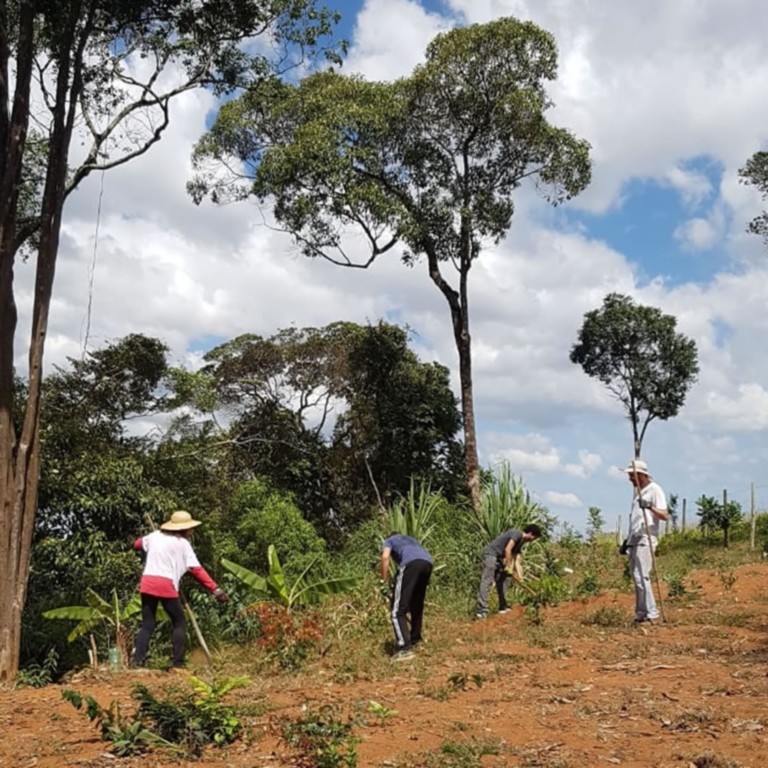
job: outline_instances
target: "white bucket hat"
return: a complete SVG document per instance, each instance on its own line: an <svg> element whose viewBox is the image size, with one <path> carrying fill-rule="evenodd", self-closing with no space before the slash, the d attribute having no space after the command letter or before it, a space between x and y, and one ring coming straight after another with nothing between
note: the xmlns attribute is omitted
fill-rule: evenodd
<svg viewBox="0 0 768 768"><path fill-rule="evenodd" d="M650 475L646 462L639 459L635 459L630 462L629 466L622 470L624 472L628 474L642 474L650 477Z"/></svg>
<svg viewBox="0 0 768 768"><path fill-rule="evenodd" d="M167 531L177 531L190 529L198 526L202 524L201 521L194 520L188 512L179 510L172 513L170 520L164 523L160 527L161 529Z"/></svg>

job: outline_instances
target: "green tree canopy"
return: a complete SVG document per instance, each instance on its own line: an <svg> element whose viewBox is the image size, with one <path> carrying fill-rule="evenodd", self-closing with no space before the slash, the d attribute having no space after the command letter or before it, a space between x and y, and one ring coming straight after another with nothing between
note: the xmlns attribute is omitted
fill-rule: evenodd
<svg viewBox="0 0 768 768"><path fill-rule="evenodd" d="M172 502L171 496L153 484L146 471L146 456L151 447L151 440L129 433L132 419L159 414L164 407L167 369L167 347L158 340L135 333L86 355L82 360L70 359L68 367L60 367L45 381L43 397L42 454L44 459L35 532L36 540L51 535L66 537L81 529L101 530L110 540L132 537L146 525L144 514L161 517Z"/></svg>
<svg viewBox="0 0 768 768"><path fill-rule="evenodd" d="M601 382L623 406L632 425L634 456L639 458L647 427L653 419L666 420L675 416L683 405L688 391L696 380L699 368L695 342L676 330L676 318L662 313L660 309L636 304L630 296L612 293L605 297L602 307L587 313L570 355L571 362L581 365L585 373Z"/></svg>
<svg viewBox="0 0 768 768"><path fill-rule="evenodd" d="M459 357L466 477L475 510L481 507L481 492L473 397L469 311L469 273L483 248L498 242L508 232L514 211L513 194L526 178L532 178L549 202L560 203L579 193L590 180L589 144L547 121L546 112L553 106L545 87L557 74L557 51L553 36L531 23L505 17L486 24L454 29L436 37L427 48L425 61L408 77L385 83L329 72L314 74L297 85L271 82L257 86L222 108L212 129L196 148L195 159L199 173L189 190L198 201L208 193L216 201L253 196L273 203L276 221L293 236L305 255L324 258L342 266L367 267L398 245L406 264L424 263L429 276L449 304L453 334ZM360 234L367 250L361 257L360 240L350 235Z"/></svg>
<svg viewBox="0 0 768 768"><path fill-rule="evenodd" d="M322 328L289 328L266 338L247 333L206 353L204 366L198 373L172 372L181 402L187 401L227 426L221 439L227 439L230 474L236 480L257 475L267 477L276 488L291 493L306 516L329 536L334 527L345 530L370 513L380 495L383 500L406 492L414 475L443 489L453 498L456 494L456 471L462 447L456 436L461 422L447 369L435 363L421 362L409 346L407 330L384 322L366 326L341 321Z"/></svg>
<svg viewBox="0 0 768 768"><path fill-rule="evenodd" d="M760 193L764 200L768 200L768 151L759 151L753 155L739 172L742 182L755 187ZM748 224L748 232L762 236L768 246L768 211L763 211Z"/></svg>

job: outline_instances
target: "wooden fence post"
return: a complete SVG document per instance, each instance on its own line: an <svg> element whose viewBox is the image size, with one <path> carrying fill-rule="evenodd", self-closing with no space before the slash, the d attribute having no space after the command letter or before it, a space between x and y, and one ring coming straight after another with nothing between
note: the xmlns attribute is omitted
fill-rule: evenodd
<svg viewBox="0 0 768 768"><path fill-rule="evenodd" d="M682 506L682 511L681 532L684 534L686 530L686 517L687 499L683 497Z"/></svg>

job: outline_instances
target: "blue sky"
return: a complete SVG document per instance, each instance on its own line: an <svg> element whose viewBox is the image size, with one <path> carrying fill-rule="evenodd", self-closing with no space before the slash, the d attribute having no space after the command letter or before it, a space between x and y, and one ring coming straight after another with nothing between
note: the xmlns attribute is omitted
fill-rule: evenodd
<svg viewBox="0 0 768 768"><path fill-rule="evenodd" d="M768 330L768 254L759 239L744 234L746 222L761 209L759 195L738 182L738 170L753 152L768 145L768 37L768 4L755 0L677 4L662 0L565 3L555 0L368 0L330 3L344 14L340 31L352 46L344 70L378 80L408 75L434 34L458 24L482 23L507 13L533 21L553 33L560 51L560 73L549 91L556 105L550 118L592 143L594 167L592 186L568 206L553 211L530 189L521 189L509 238L482 255L471 284L477 419L482 460L489 465L505 459L559 518L583 530L589 506L599 506L612 527L631 502L626 480L615 470L631 458L631 429L617 404L567 359L584 313L600 305L606 292L619 291L674 315L699 347L701 374L680 416L670 422L651 424L643 453L657 479L669 491L692 500L701 494L720 495L723 488L748 507L750 482L755 482L758 506L767 509L768 352L763 341ZM203 346L247 332L269 334L289 325L320 325L342 319L363 322L392 317L414 328L417 352L457 370L447 306L422 269L401 267L395 255L366 272L344 270L297 255L290 242L262 225L269 214L248 203L221 208L192 206L183 187L190 175L190 152L217 106L210 93L196 92L174 104L170 134L145 157L106 176L91 325L93 345L133 332L150 333L169 343L179 361L194 365ZM49 364L80 353L99 185L86 183L68 205L48 351Z"/></svg>

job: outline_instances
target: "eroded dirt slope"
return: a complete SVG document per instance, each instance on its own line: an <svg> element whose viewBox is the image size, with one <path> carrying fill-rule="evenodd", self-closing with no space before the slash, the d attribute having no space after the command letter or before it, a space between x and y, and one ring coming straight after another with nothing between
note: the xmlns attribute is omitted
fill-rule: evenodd
<svg viewBox="0 0 768 768"><path fill-rule="evenodd" d="M163 752L122 759L115 758L84 717L61 699L62 686L0 692L0 765L27 768L181 765L284 768L304 763L279 738L280 722L329 703L356 717L360 766L433 766L443 744L489 745L495 753L482 758L481 765L563 768L609 765L639 767L756 768L768 764L765 752L768 717L768 589L768 564L735 568L731 585L716 572L697 572L689 581L697 584L695 599L666 603L667 622L642 632L629 623L632 595L613 593L547 610L540 625L532 625L516 611L481 622L432 622L427 644L413 661L394 663L372 650L337 647L299 676L256 676L249 687L232 694L237 704L246 706L247 736L228 748L207 750L199 761L185 761ZM141 675L86 672L66 684L106 704L116 699L131 707L130 689L138 680L161 692L169 677L159 672ZM222 674L249 673L230 665ZM370 701L380 704L379 714L371 711Z"/></svg>

